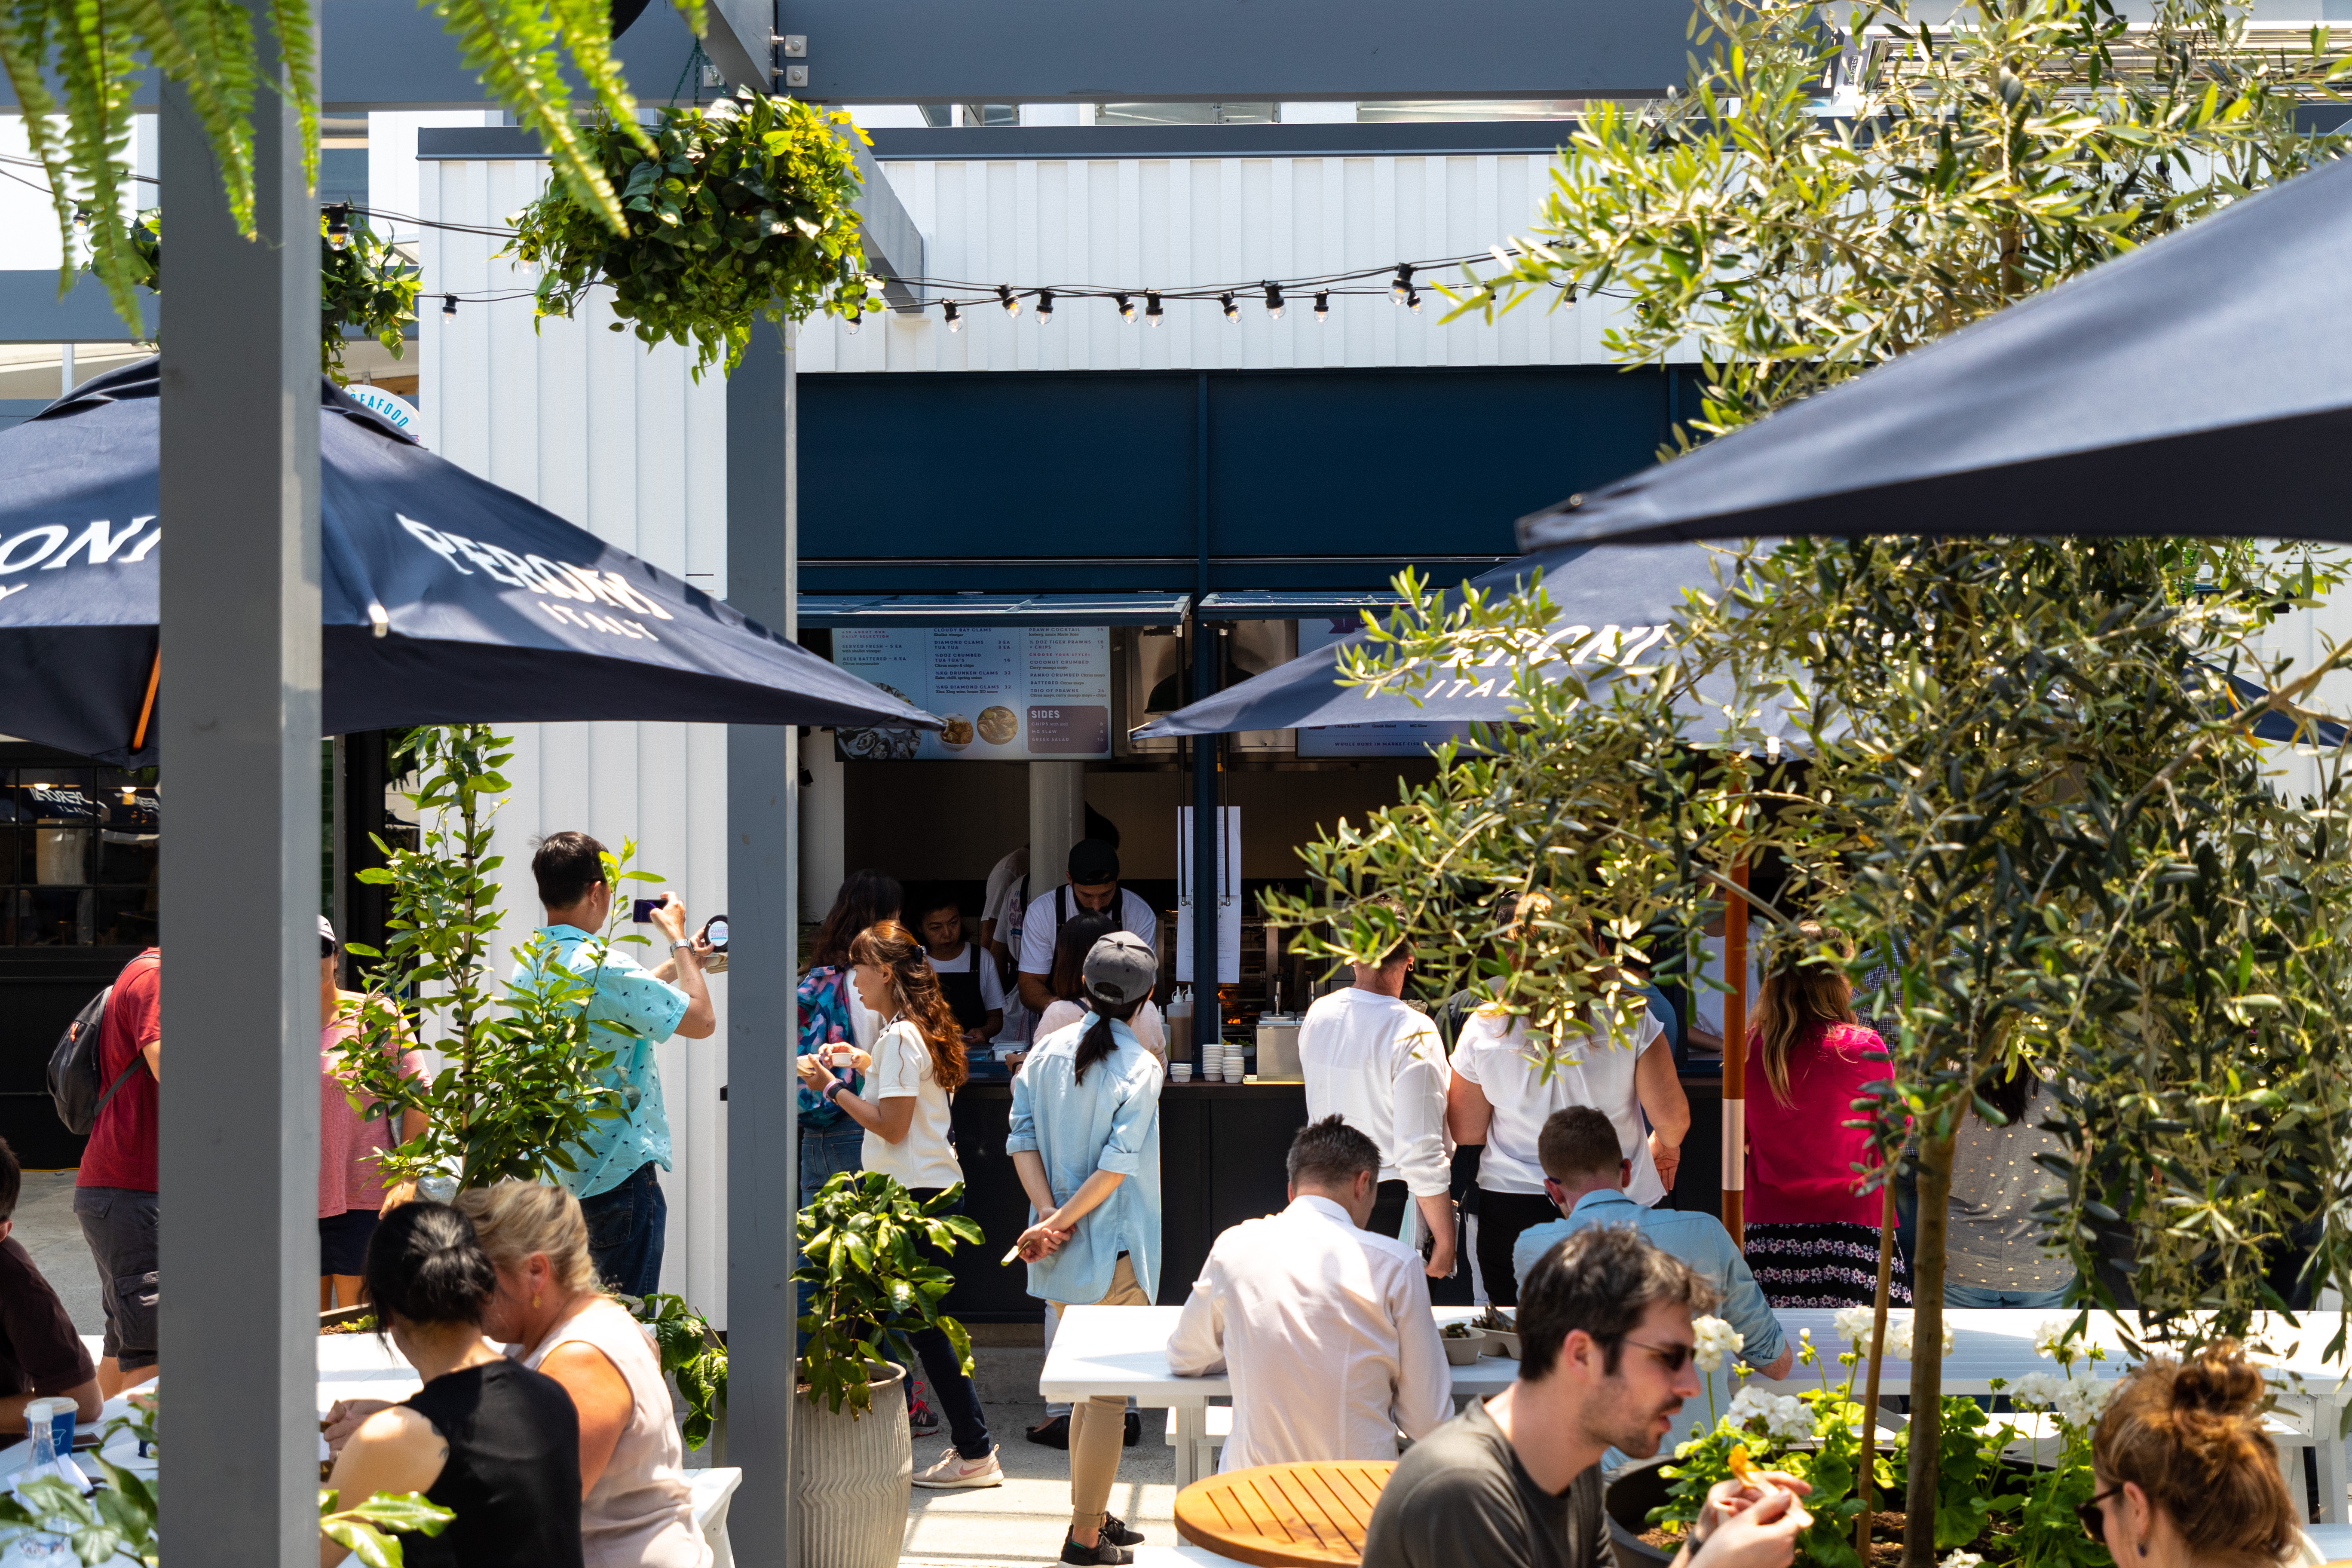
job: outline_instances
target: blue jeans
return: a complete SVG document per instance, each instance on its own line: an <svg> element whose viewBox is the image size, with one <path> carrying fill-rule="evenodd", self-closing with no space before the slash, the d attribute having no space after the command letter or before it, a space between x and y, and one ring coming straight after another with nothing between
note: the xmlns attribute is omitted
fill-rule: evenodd
<svg viewBox="0 0 2352 1568"><path fill-rule="evenodd" d="M614 1189L581 1200L592 1261L598 1274L620 1293L641 1298L658 1291L665 1241L667 1205L657 1179L657 1165L648 1161Z"/></svg>
<svg viewBox="0 0 2352 1568"><path fill-rule="evenodd" d="M2050 1290L2012 1291L1983 1287L1948 1283L1945 1288L1945 1304L1951 1307L1968 1309L2055 1309L2064 1305L2067 1293L2074 1282L2070 1280L2067 1285Z"/></svg>
<svg viewBox="0 0 2352 1568"><path fill-rule="evenodd" d="M838 1173L858 1173L862 1169L863 1129L845 1117L836 1126L822 1129L800 1125L798 1177L801 1208L805 1208L827 1179ZM805 1283L796 1283L796 1319L808 1316L810 1309L810 1289ZM911 1378L906 1386L908 1403L912 1401ZM805 1334L799 1334L795 1344L804 1347Z"/></svg>

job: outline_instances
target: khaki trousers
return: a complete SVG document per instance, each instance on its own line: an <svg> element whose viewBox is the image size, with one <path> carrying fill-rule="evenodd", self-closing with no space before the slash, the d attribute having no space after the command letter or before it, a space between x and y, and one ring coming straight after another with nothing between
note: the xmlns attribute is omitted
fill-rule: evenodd
<svg viewBox="0 0 2352 1568"><path fill-rule="evenodd" d="M1071 1470L1072 1531L1100 1529L1124 1446L1126 1399L1119 1395L1099 1395L1074 1404L1071 1413L1068 1448ZM1118 1259L1109 1289L1096 1306L1146 1306L1151 1304L1137 1281L1129 1258L1124 1254ZM1058 1318L1066 1304L1053 1303Z"/></svg>

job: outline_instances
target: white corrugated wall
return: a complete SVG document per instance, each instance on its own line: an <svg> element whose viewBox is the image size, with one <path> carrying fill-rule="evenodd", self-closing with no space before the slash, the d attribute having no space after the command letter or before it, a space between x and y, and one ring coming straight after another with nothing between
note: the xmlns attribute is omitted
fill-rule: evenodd
<svg viewBox="0 0 2352 1568"><path fill-rule="evenodd" d="M530 300L465 304L449 319L429 296L421 313L420 398L427 447L717 595L725 594L725 392L719 377L692 382L685 351L605 331L610 311L593 305L582 321L548 321L534 333ZM588 831L617 851L625 838L637 840L639 866L662 873L698 920L726 908L725 731L716 726L648 722L516 724L511 792L498 817L498 852L506 857L501 953L540 921L529 868L532 839L564 827ZM718 1091L726 1079L726 977L710 983L721 1026L711 1040L665 1043L657 1052L674 1148L674 1168L662 1181L669 1212L662 1283L725 1325L725 1123ZM547 175L543 163L425 163L420 165L421 216L475 225L499 225L535 194ZM425 229L422 269L433 294L499 292L514 285L509 268L489 258L498 240Z"/></svg>

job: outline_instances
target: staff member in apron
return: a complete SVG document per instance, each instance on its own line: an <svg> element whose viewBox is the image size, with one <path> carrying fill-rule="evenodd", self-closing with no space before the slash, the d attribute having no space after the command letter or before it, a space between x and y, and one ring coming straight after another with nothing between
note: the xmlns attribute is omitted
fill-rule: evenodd
<svg viewBox="0 0 2352 1568"><path fill-rule="evenodd" d="M927 961L940 982L940 991L963 1034L966 1048L982 1048L996 1037L1003 1024L1005 998L993 958L981 945L964 941L960 900L952 894L940 891L917 903L915 913Z"/></svg>
<svg viewBox="0 0 2352 1568"><path fill-rule="evenodd" d="M1109 914L1115 928L1136 935L1149 947L1157 947L1158 916L1145 899L1120 887L1120 864L1117 850L1102 839L1082 839L1067 852L1067 882L1033 900L1024 916L1017 982L1020 998L1032 1012L1041 1016L1055 998L1052 987L1053 963L1061 927L1076 915L1089 910Z"/></svg>

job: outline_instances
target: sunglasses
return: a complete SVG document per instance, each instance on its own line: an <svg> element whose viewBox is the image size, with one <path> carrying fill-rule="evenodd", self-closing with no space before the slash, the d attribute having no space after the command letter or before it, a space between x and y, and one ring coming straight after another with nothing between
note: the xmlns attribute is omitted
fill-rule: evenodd
<svg viewBox="0 0 2352 1568"><path fill-rule="evenodd" d="M1621 1337L1618 1342L1647 1351L1670 1374L1680 1373L1694 1354L1694 1346L1685 1342L1661 1346Z"/></svg>
<svg viewBox="0 0 2352 1568"><path fill-rule="evenodd" d="M2124 1488L2119 1484L2099 1493L2087 1501L2077 1505L2075 1510L2078 1519L2092 1540L2105 1544L2103 1509L2104 1501L2119 1494Z"/></svg>

